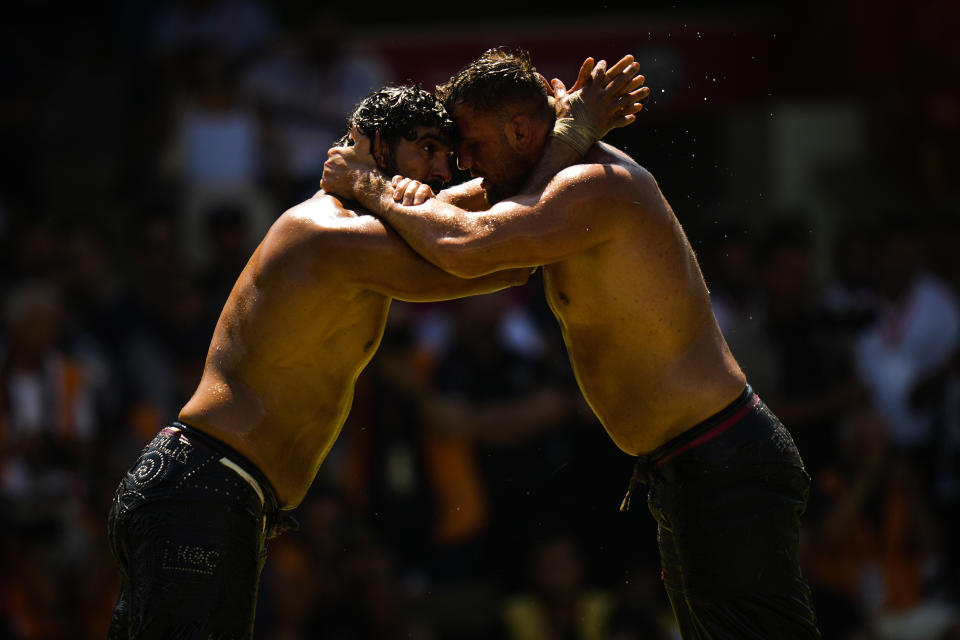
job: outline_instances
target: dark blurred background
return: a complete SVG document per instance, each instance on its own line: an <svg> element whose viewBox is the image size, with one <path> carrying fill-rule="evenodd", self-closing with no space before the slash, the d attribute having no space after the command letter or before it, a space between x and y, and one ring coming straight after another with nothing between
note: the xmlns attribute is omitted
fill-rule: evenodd
<svg viewBox="0 0 960 640"><path fill-rule="evenodd" d="M608 136L654 173L699 255L718 320L752 384L794 433L814 481L801 549L826 638L907 640L957 637L960 414L960 179L960 12L955 1L587 3L570 12L487 2L470 5L327 8L303 1L205 0L57 4L40 0L6 3L0 36L0 639L103 638L120 582L105 542L104 521L115 484L143 445L195 390L215 320L236 276L273 218L316 191L324 155L354 104L382 83L417 80L429 89L492 45L528 48L542 73L571 83L583 57L637 56L653 93L636 124ZM677 637L659 578L654 525L643 505L617 512L632 468L580 400L557 329L536 280L522 289L440 305L394 304L384 345L360 380L354 411L307 499L296 513L302 529L273 540L261 587L256 637L265 639L332 638L664 640Z"/></svg>

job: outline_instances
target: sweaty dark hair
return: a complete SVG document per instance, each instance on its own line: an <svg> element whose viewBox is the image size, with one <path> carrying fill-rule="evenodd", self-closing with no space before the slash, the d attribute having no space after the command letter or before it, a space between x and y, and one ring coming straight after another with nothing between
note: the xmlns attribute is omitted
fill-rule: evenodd
<svg viewBox="0 0 960 640"><path fill-rule="evenodd" d="M480 57L463 68L446 83L436 88L437 96L450 111L455 104L465 104L478 111L487 112L500 109L507 105L520 108L529 115L551 121L555 112L549 105L547 88L534 67L529 53L521 49L512 50L506 47L499 47L486 50Z"/></svg>
<svg viewBox="0 0 960 640"><path fill-rule="evenodd" d="M454 133L454 124L444 107L434 96L417 85L387 86L371 94L358 104L346 123L346 134L336 142L336 146L348 146L354 144L348 135L352 127L357 126L361 132L372 139L377 132L391 146L402 137L409 141L416 140L416 127L437 127L443 136L452 140Z"/></svg>

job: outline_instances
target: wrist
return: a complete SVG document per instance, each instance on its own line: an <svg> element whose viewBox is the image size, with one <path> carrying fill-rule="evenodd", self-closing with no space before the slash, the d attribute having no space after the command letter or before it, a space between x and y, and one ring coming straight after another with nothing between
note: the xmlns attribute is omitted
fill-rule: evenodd
<svg viewBox="0 0 960 640"><path fill-rule="evenodd" d="M367 201L362 203L375 213L381 214L388 209L394 203L393 198L393 188L389 181L377 172L369 172L364 176L363 185L363 190Z"/></svg>
<svg viewBox="0 0 960 640"><path fill-rule="evenodd" d="M601 133L592 123L584 103L579 94L573 94L568 100L572 117L557 118L551 136L559 139L574 149L582 156L602 137Z"/></svg>
<svg viewBox="0 0 960 640"><path fill-rule="evenodd" d="M368 171L357 171L352 175L351 184L353 191L353 198L367 209L374 210L381 197L381 191L376 189L375 175Z"/></svg>

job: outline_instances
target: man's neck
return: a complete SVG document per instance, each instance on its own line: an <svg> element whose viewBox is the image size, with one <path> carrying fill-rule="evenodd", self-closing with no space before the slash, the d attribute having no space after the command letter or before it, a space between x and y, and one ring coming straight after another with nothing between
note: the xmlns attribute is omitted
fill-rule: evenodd
<svg viewBox="0 0 960 640"><path fill-rule="evenodd" d="M550 129L535 133L539 138L531 149L535 151L534 157L537 159L521 190L522 193L536 193L543 190L556 173L565 168L583 161L581 157L577 151L557 138L549 135Z"/></svg>

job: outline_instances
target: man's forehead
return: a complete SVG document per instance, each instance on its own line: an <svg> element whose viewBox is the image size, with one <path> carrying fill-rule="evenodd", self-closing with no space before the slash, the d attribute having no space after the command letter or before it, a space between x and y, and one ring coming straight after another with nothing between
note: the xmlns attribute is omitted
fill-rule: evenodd
<svg viewBox="0 0 960 640"><path fill-rule="evenodd" d="M480 113L472 106L463 102L455 103L450 110L450 114L457 123L464 121L470 122L476 120Z"/></svg>
<svg viewBox="0 0 960 640"><path fill-rule="evenodd" d="M431 126L419 126L414 129L416 136L413 142L418 143L427 141L431 141L446 146L451 147L453 143L450 137L441 132L439 128Z"/></svg>
<svg viewBox="0 0 960 640"><path fill-rule="evenodd" d="M469 105L464 103L456 103L450 111L451 115L456 123L460 134L463 138L474 133L480 133L485 129L494 126L496 118L495 114L483 111L480 111Z"/></svg>

